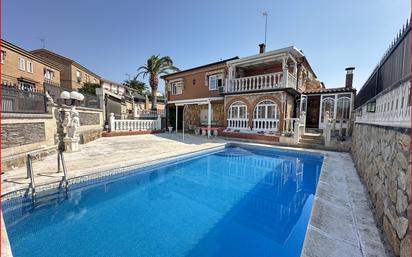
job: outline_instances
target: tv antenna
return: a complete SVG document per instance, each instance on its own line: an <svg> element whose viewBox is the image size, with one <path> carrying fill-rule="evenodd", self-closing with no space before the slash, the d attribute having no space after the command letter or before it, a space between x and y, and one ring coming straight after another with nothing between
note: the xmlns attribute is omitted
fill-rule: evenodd
<svg viewBox="0 0 412 257"><path fill-rule="evenodd" d="M44 38L40 38L40 40L42 44L42 48L45 49L46 43L45 45L46 39Z"/></svg>
<svg viewBox="0 0 412 257"><path fill-rule="evenodd" d="M265 11L263 13L262 11L262 16L266 17L265 18L265 30L264 39L264 43L266 46L267 36L267 21L268 13L269 12Z"/></svg>

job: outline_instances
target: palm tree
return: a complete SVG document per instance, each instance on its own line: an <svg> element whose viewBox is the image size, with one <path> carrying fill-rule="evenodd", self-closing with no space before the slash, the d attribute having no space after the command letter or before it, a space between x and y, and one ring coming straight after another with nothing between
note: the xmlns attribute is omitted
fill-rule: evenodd
<svg viewBox="0 0 412 257"><path fill-rule="evenodd" d="M163 74L167 74L171 71L179 71L178 67L173 66L173 60L168 56L163 57L159 57L159 55L153 55L147 60L147 64L142 66L138 68L139 74L138 72L137 76L142 75L144 79L149 74L149 84L151 89L152 99L152 110L157 110L157 95L158 83L159 81L158 76Z"/></svg>
<svg viewBox="0 0 412 257"><path fill-rule="evenodd" d="M146 83L137 79L137 77L136 75L133 79L129 79L124 81L123 84L129 87L138 91L140 93L138 94L144 95L147 88Z"/></svg>

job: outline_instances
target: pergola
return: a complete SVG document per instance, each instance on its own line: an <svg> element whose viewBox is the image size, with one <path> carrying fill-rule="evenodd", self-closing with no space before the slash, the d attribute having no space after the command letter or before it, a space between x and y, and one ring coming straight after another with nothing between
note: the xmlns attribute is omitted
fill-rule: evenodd
<svg viewBox="0 0 412 257"><path fill-rule="evenodd" d="M183 100L169 101L168 104L174 104L176 107L176 114L175 118L176 130L177 132L178 124L178 108L179 106L183 106L183 121L182 119L183 124L183 128L182 133L183 139L184 141L184 114L185 106L190 105L208 105L208 125L207 123L208 129L207 135L209 139L210 138L211 132L211 113L212 111L211 106L211 102L214 101L221 101L225 99L222 97L210 97L206 98L202 98L192 99Z"/></svg>

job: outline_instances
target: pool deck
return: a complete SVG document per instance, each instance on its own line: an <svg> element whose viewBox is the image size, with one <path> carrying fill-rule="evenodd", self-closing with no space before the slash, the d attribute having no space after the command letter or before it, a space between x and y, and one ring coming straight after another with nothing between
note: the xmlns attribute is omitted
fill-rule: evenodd
<svg viewBox="0 0 412 257"><path fill-rule="evenodd" d="M380 232L376 225L367 192L358 175L350 154L346 153L283 147L274 148L300 150L308 152L322 153L325 157L302 253L301 257L340 257L344 256L359 257L374 256L378 257L383 256L392 257L392 253L386 249ZM155 135L145 135L102 138L81 146L81 151L73 153L65 153L65 157L69 179L77 178L101 173L110 170L120 170L127 167L165 160L199 151L222 147L229 141L218 138L213 138L209 140L205 137L186 135L183 143L181 134L157 134ZM33 163L36 185L44 185L61 181L63 173L56 173L57 167L57 155L51 155L42 160ZM25 168L19 168L2 174L2 195L18 190L27 189L29 184ZM7 248L8 242L2 238L2 250ZM2 236L6 234L2 226Z"/></svg>

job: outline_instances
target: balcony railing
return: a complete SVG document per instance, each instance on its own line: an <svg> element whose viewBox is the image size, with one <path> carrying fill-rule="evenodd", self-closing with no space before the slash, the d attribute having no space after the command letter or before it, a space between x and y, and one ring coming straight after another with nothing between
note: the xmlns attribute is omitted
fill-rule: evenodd
<svg viewBox="0 0 412 257"><path fill-rule="evenodd" d="M248 123L248 119L246 118L243 118L239 119L228 119L228 128L235 129L249 129Z"/></svg>
<svg viewBox="0 0 412 257"><path fill-rule="evenodd" d="M282 79L283 75L282 71L277 73L273 73L254 76L238 78L237 79L233 79L228 83L227 88L227 92L241 92L261 90L268 89L278 88L282 87Z"/></svg>
<svg viewBox="0 0 412 257"><path fill-rule="evenodd" d="M276 73L272 73L240 78L233 79L228 81L225 93L226 92L228 93L247 92L254 91L275 89L280 88L284 88L288 87L296 89L296 77L289 73L288 72L288 77L287 84L283 78L285 73L281 72L278 72Z"/></svg>
<svg viewBox="0 0 412 257"><path fill-rule="evenodd" d="M279 128L279 120L277 119L253 119L253 130L257 131L272 132L277 132Z"/></svg>
<svg viewBox="0 0 412 257"><path fill-rule="evenodd" d="M297 85L297 80L295 76L291 73L288 73L288 76L287 87L296 89Z"/></svg>

